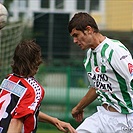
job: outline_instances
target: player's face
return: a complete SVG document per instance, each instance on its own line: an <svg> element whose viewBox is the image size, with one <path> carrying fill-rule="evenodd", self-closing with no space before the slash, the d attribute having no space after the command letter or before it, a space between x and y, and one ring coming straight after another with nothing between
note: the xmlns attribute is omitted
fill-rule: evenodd
<svg viewBox="0 0 133 133"><path fill-rule="evenodd" d="M77 30L74 28L70 34L73 38L73 42L79 46L82 50L87 50L85 49L93 48L93 36L89 30L88 29L83 32L79 30Z"/></svg>

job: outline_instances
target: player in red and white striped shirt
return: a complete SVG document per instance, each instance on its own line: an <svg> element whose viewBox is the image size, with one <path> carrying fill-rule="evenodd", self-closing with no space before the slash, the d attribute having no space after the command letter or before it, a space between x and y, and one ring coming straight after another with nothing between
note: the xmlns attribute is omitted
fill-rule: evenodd
<svg viewBox="0 0 133 133"><path fill-rule="evenodd" d="M41 55L41 50L39 46L33 41L22 41L16 48L14 54L12 68L13 73L8 75L2 82L0 86L0 133L20 133L18 132L27 133L35 133L37 129L37 116L40 122L47 122L52 124L56 126L59 130L65 132L68 130L72 133L76 133L75 129L68 123L61 121L58 119L47 115L39 111L39 109L40 105L45 93L43 88L42 87L34 77L37 71L39 66L42 62Z"/></svg>

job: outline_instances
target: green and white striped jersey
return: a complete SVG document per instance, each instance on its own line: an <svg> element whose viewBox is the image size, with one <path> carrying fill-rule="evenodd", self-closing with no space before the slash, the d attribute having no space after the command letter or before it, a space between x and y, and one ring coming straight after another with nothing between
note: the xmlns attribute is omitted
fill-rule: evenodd
<svg viewBox="0 0 133 133"><path fill-rule="evenodd" d="M106 103L110 105L120 112L124 114L128 114L133 112L133 60L131 55L127 48L119 41L106 38L101 44L97 46L94 50L90 49L87 52L87 56L84 61L84 65L87 72L88 79L90 83L90 87L91 86L96 88L97 95L99 93L98 100L102 102L102 104Z"/></svg>

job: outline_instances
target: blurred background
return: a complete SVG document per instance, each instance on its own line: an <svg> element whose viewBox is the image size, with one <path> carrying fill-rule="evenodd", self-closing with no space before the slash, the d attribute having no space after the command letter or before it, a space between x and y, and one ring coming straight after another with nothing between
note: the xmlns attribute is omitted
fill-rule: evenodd
<svg viewBox="0 0 133 133"><path fill-rule="evenodd" d="M73 44L72 39L69 35L67 28L68 23L71 17L77 12L87 12L92 15L95 19L97 23L102 34L106 36L111 38L120 40L129 50L133 55L133 0L0 0L1 3L5 5L9 13L8 22L6 26L0 32L0 83L6 74L11 72L11 68L10 66L13 53L16 46L22 39L34 39L41 46L44 63L40 66L39 71L35 76L45 89L46 94L42 103L41 110L46 113L53 116L65 121L70 122L72 126L77 127L80 123L75 122L71 115L71 110L86 93L88 90L88 86L89 84L87 80L86 73L83 66L83 61L86 51L81 51L78 47ZM39 124L38 133L59 133L59 131L53 126L49 124ZM96 105L100 105L97 100L85 109L85 117L90 115L96 111Z"/></svg>

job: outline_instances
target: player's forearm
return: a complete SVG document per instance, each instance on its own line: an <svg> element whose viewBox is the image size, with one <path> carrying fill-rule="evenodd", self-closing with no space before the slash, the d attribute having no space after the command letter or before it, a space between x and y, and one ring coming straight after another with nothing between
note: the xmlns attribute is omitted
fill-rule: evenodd
<svg viewBox="0 0 133 133"><path fill-rule="evenodd" d="M46 114L40 111L38 117L39 122L45 122L50 123L54 125L54 123L55 119L58 119L53 117Z"/></svg>
<svg viewBox="0 0 133 133"><path fill-rule="evenodd" d="M90 88L86 95L83 97L77 105L77 107L76 105L77 110L83 110L84 108L90 104L97 98L98 94L96 94L96 92L95 88Z"/></svg>

